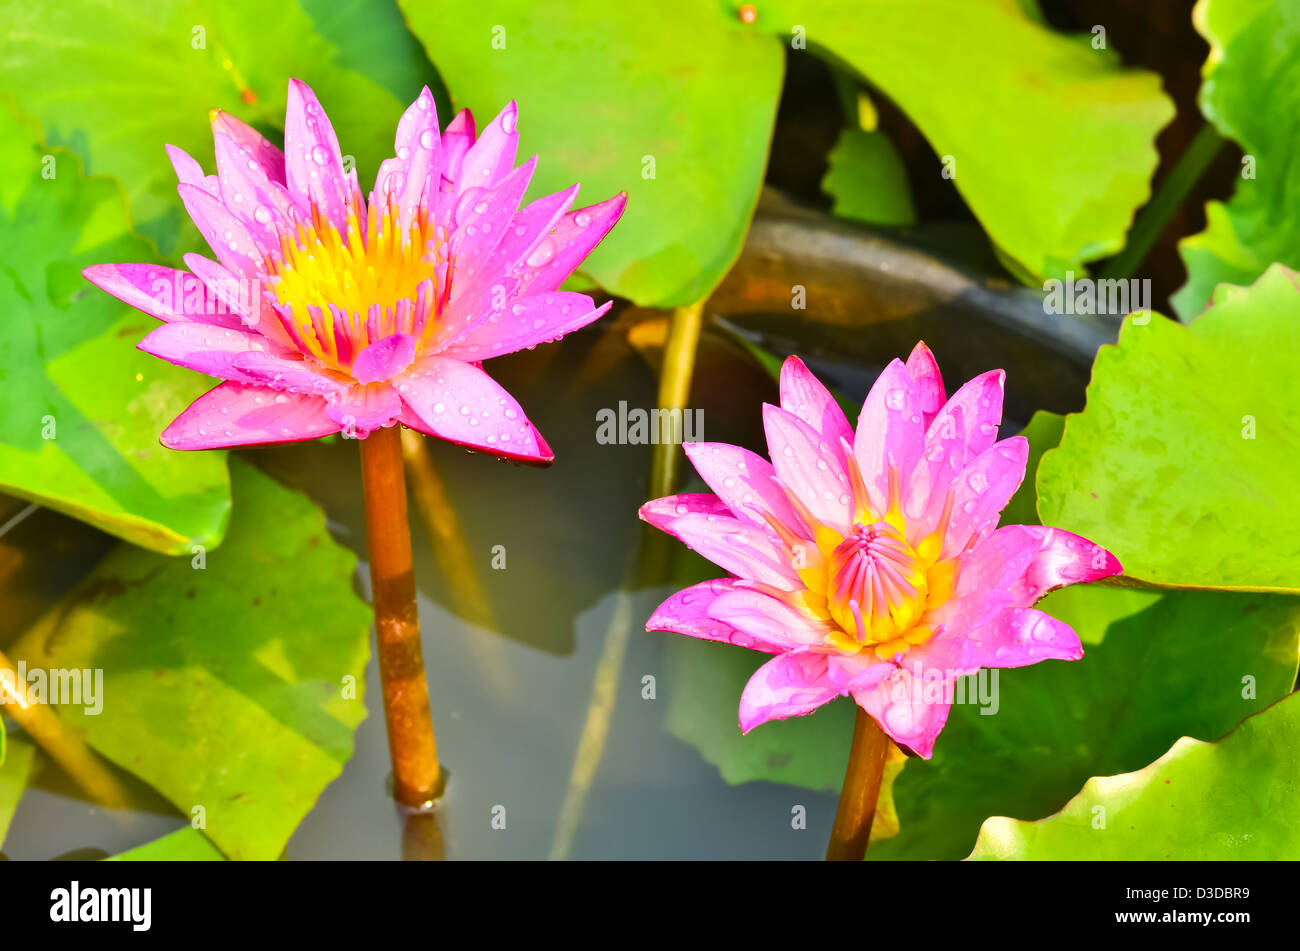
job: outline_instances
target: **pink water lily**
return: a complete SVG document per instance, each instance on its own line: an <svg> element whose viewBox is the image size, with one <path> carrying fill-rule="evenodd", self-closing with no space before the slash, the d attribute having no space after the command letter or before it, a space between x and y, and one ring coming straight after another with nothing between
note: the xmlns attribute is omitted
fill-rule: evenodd
<svg viewBox="0 0 1300 951"><path fill-rule="evenodd" d="M1079 660L1084 651L1072 628L1031 605L1055 587L1117 575L1122 569L1113 554L1077 535L1041 525L998 525L999 516L1024 478L1029 444L1019 436L997 441L1005 375L999 369L974 378L947 399L938 366L927 346L919 343L905 364L897 359L887 366L865 399L855 432L837 402L797 357L786 360L780 378L780 406L763 406L770 462L742 447L698 442L683 447L713 494L684 494L651 501L641 508L641 518L678 538L732 575L678 591L655 611L646 628L730 643L775 655L752 676L740 699L740 727L746 732L769 720L807 714L838 696L850 695L895 742L928 759L948 716L954 679L985 667L1019 667L1048 659Z"/></svg>
<svg viewBox="0 0 1300 951"><path fill-rule="evenodd" d="M627 195L571 211L579 185L519 207L538 157L516 167L517 107L510 103L479 136L467 109L441 131L433 98L426 87L398 122L394 157L382 162L373 191L364 199L354 170L347 170L334 130L310 87L295 79L289 83L284 152L233 115L212 113L217 175L205 175L194 158L169 145L184 205L216 256L185 255L186 272L150 264L106 264L86 268L85 277L107 292L165 322L138 345L151 354L224 380L183 412L162 434L162 444L175 449L200 449L303 440L341 431L359 438L396 422L464 446L523 462L546 464L554 455L512 396L485 373L480 361L554 340L591 322L609 310L585 295L557 289L620 218Z"/></svg>

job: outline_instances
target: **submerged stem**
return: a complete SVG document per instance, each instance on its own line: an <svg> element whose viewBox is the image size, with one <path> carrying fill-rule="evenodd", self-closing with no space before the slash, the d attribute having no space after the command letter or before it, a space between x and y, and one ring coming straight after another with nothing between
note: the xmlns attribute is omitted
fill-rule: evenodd
<svg viewBox="0 0 1300 951"><path fill-rule="evenodd" d="M5 710L23 729L25 733L58 763L92 800L108 808L123 809L128 806L128 797L123 787L109 769L97 757L75 732L71 731L44 703L32 702L27 695L25 682L5 655L0 652L0 671L9 675L0 679L0 698L5 704Z"/></svg>
<svg viewBox="0 0 1300 951"><path fill-rule="evenodd" d="M613 714L617 688L634 623L632 588L639 583L660 583L663 579L666 546L661 543L668 536L642 529L642 543L630 561L616 595L614 606L596 673L586 719L550 854L552 861L567 858L603 752ZM696 351L702 327L704 300L673 312L664 353L658 395L658 408L684 410L690 391ZM647 493L650 500L672 493L679 467L680 446L666 440L653 446Z"/></svg>
<svg viewBox="0 0 1300 951"><path fill-rule="evenodd" d="M890 741L870 715L858 706L848 765L826 857L827 861L860 861L865 857L882 782L883 772Z"/></svg>
<svg viewBox="0 0 1300 951"><path fill-rule="evenodd" d="M400 426L373 431L360 445L378 655L388 738L394 773L394 797L404 805L419 806L438 796L440 775L420 638L410 531L409 527Z"/></svg>

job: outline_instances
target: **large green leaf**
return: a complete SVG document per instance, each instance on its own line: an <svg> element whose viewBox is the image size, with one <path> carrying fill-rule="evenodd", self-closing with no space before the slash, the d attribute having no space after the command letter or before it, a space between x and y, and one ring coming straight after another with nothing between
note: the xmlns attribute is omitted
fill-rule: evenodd
<svg viewBox="0 0 1300 951"><path fill-rule="evenodd" d="M914 224L916 218L905 168L893 144L883 132L846 127L828 158L829 168L821 187L833 200L832 209L835 215L875 225L898 226Z"/></svg>
<svg viewBox="0 0 1300 951"><path fill-rule="evenodd" d="M7 754L0 762L0 847L4 842L7 832L22 795L26 788L40 757L35 747L23 739L11 738L8 742ZM0 748L5 744L0 738ZM0 736L4 728L0 726Z"/></svg>
<svg viewBox="0 0 1300 951"><path fill-rule="evenodd" d="M1135 209L1145 201L1158 159L1153 138L1175 113L1155 74L1122 69L1113 53L1049 30L1017 0L770 0L759 5L755 28L770 30L787 45L802 37L809 47L829 54L891 97L925 135L941 159L950 155L954 183L1005 257L1030 281L1063 276L1065 271L1120 250Z"/></svg>
<svg viewBox="0 0 1300 951"><path fill-rule="evenodd" d="M445 80L456 104L471 107L482 124L514 98L519 101L521 154L540 154L534 192L556 191L580 180L586 202L627 190L628 208L615 230L584 264L583 271L607 289L644 305L683 306L709 294L738 256L761 184L782 76L780 48L711 1L665 0L652 6L592 0L547 4L524 0L479 4L432 0L398 0L410 24Z"/></svg>
<svg viewBox="0 0 1300 951"><path fill-rule="evenodd" d="M188 552L192 544L216 545L222 536L230 505L225 453L183 453L166 450L157 441L163 427L214 381L139 352L134 346L157 322L93 288L82 279L80 269L95 262L150 259L154 249L131 230L119 187L109 179L83 176L79 160L67 150L43 146L37 127L20 115L0 96L0 306L5 325L0 341L0 489L74 516L139 545L167 552Z"/></svg>
<svg viewBox="0 0 1300 951"><path fill-rule="evenodd" d="M339 64L343 58L352 66L362 53L344 55L318 32L314 21L295 0L271 3L260 0L146 0L112 4L89 0L36 5L19 0L2 0L0 11L6 26L0 45L0 87L12 91L22 108L41 119L53 143L67 145L81 155L91 172L113 174L124 183L140 228L170 252L184 216L163 145L176 144L213 169L209 111L217 107L260 125L282 129L288 78L300 78L313 86L338 132L343 153L354 156L363 180L377 171L379 161L391 153L396 119L419 90L410 89L402 100L376 82ZM370 38L391 36L391 20L381 16L348 19L354 50L366 50ZM413 52L399 43L383 42L383 55L396 60ZM392 62L381 64L379 75L392 82Z"/></svg>
<svg viewBox="0 0 1300 951"><path fill-rule="evenodd" d="M369 612L353 591L354 556L330 540L321 511L306 499L243 463L234 463L236 515L226 542L199 571L194 560L164 558L124 546L108 556L76 591L20 639L13 652L34 667L103 669L102 712L95 716L74 705L59 710L98 752L156 788L189 818L197 805L205 809L206 835L231 859L276 859L295 828L351 754L355 727L366 714L360 698L368 649Z"/></svg>
<svg viewBox="0 0 1300 951"><path fill-rule="evenodd" d="M1200 106L1207 119L1224 135L1238 142L1246 156L1235 193L1229 203L1208 202L1206 230L1180 242L1180 251L1188 272L1188 281L1171 299L1176 312L1185 319L1203 310L1218 283L1250 284L1274 261L1300 267L1300 224L1291 210L1300 205L1300 165L1292 159L1300 143L1300 103L1296 91L1300 82L1300 4L1275 0L1200 0L1193 20L1212 48L1203 70Z"/></svg>
<svg viewBox="0 0 1300 951"><path fill-rule="evenodd" d="M1242 719L1286 695L1294 684L1300 623L1300 601L1287 596L1249 593L1155 592L1090 585L1065 589L1044 600L1039 607L1072 625L1085 642L1085 658L1076 662L1047 661L1030 667L999 672L998 713L986 716L973 706L955 706L930 762L910 762L893 787L902 832L873 851L877 858L960 858L970 851L982 820L993 814L1036 820L1056 810L1090 777L1140 768L1161 754L1179 736L1217 739Z"/></svg>
<svg viewBox="0 0 1300 951"><path fill-rule="evenodd" d="M1300 858L1300 826L1294 819L1300 808L1300 758L1294 753L1300 736L1300 697L1293 695L1248 719L1219 742L1209 743L1183 737L1162 757L1141 770L1121 775L1090 779L1060 812L1041 821L1025 822L998 816L985 820L971 859L1214 860L1271 860Z"/></svg>
<svg viewBox="0 0 1300 951"><path fill-rule="evenodd" d="M1045 454L1038 470L1038 509L1044 522L1077 532L1116 553L1128 576L1161 585L1262 590L1300 591L1300 507L1300 476L1294 463L1300 455L1300 381L1293 347L1286 345L1300 333L1300 297L1295 274L1279 265L1269 269L1250 289L1221 286L1212 308L1187 327L1154 315L1144 325L1127 318L1117 344L1100 349L1083 413L1068 416L1060 447Z"/></svg>

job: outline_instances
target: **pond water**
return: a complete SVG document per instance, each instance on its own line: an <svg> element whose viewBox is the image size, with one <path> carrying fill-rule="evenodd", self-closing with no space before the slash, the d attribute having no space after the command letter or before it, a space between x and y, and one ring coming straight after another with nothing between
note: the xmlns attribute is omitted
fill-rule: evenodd
<svg viewBox="0 0 1300 951"><path fill-rule="evenodd" d="M431 448L496 623L488 629L461 619L413 499L412 515L422 631L439 749L449 781L436 818L448 859L546 858L551 853L611 616L618 604L620 582L641 534L635 511L644 498L650 446L598 444L596 414L601 408L654 407L655 372L612 326L572 335L560 344L496 361L489 367L518 398L555 449L558 461L548 471L515 467L438 442ZM673 686L664 661L669 634L643 632L643 621L672 588L658 585L623 594L633 621L604 749L567 853L571 858L820 858L837 805L835 796L762 781L730 787L711 763L664 727ZM289 859L395 859L403 857L403 826L384 788L389 769L377 670L372 658L367 689L370 714L356 733L356 752L287 845ZM132 780L144 806L131 816L110 815L85 803L51 765L22 801L3 847L8 859L92 858L120 852L185 825L185 818ZM308 493L325 509L334 538L358 553L357 590L369 595L357 446L339 439L244 453L282 482ZM775 399L775 387L762 371L719 342L706 340L700 351L692 406L704 407L704 439L742 442L761 450L760 402ZM66 591L112 544L104 535L42 509L12 530L6 544L49 546L47 539L72 538L22 578L27 619ZM806 807L807 828L792 829L792 807ZM645 676L656 677L656 699L642 699ZM505 807L505 829L494 828L493 815ZM505 557L505 568L492 568L494 552Z"/></svg>

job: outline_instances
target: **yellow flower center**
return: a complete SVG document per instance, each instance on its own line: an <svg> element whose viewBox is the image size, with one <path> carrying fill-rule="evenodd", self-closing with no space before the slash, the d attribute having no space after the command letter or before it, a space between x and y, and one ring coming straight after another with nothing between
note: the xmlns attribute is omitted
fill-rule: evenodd
<svg viewBox="0 0 1300 951"><path fill-rule="evenodd" d="M264 264L279 303L290 312L288 329L301 352L332 368L347 371L361 350L376 340L396 332L411 333L422 344L434 329L437 304L434 297L445 288L445 239L422 208L408 229L402 230L394 206L382 211L373 203L368 210L363 232L358 201L349 205L345 234L341 234L330 220L313 206L311 224L301 224L295 236L282 236L280 256L268 255Z"/></svg>

